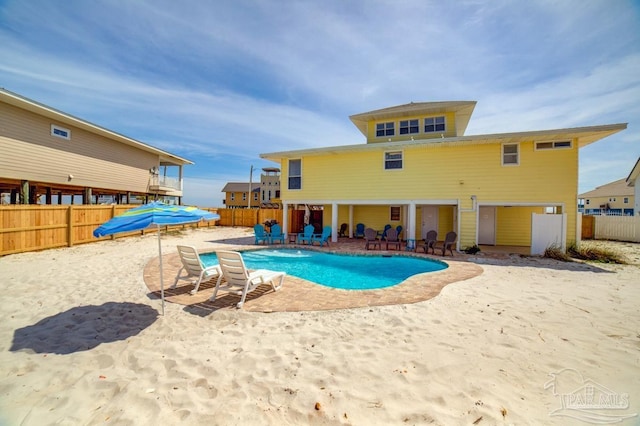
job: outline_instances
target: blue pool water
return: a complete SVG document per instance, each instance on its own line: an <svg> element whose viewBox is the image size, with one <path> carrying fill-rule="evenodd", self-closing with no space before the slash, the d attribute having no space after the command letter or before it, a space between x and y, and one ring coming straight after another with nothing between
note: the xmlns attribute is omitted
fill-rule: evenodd
<svg viewBox="0 0 640 426"><path fill-rule="evenodd" d="M242 256L248 269L268 269L285 272L289 275L296 276L328 287L358 290L375 289L393 286L416 274L441 270L449 267L443 262L405 256L366 256L334 254L309 250L289 249L267 249L263 250L243 251ZM211 266L218 263L215 253L201 254L201 259L206 266Z"/></svg>

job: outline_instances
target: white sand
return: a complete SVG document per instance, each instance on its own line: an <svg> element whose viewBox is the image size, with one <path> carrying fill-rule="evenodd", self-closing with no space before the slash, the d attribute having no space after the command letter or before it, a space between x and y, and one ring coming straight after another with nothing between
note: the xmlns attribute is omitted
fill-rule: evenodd
<svg viewBox="0 0 640 426"><path fill-rule="evenodd" d="M95 424L139 425L174 424L302 425L307 424L399 425L410 424L464 425L527 424L586 424L566 417L549 416L561 406L560 397L544 387L551 373L570 367L584 376L556 391L570 395L586 378L630 400L627 410L599 409L603 415L640 414L640 261L632 266L593 266L527 258L496 260L478 257L485 273L475 278L447 286L437 298L417 304L310 313L252 313L240 311L218 311L202 317L189 312L184 306L167 303L165 317L159 316L160 300L148 299L142 271L146 263L157 255L157 238L151 235L0 258L1 321L0 332L0 425ZM191 230L180 236L162 236L165 253L175 249L177 242L193 244L205 251L215 248L219 239L248 235L244 229ZM621 424L639 424L639 417L632 417ZM636 245L621 245L639 251Z"/></svg>

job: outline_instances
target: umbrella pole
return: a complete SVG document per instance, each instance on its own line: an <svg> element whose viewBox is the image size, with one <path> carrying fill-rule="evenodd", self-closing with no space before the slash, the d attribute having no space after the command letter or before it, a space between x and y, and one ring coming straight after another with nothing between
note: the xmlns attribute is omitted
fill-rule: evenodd
<svg viewBox="0 0 640 426"><path fill-rule="evenodd" d="M163 273L162 254L161 239L160 230L160 226L158 223L157 227L158 241L159 257L160 279L161 292L162 308L162 315L164 316L165 311L164 310L164 302L165 304L164 295L164 286Z"/></svg>

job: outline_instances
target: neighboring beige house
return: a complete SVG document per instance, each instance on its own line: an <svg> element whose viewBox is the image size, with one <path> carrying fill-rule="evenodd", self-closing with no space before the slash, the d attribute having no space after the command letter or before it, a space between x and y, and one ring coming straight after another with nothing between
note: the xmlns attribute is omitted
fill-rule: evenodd
<svg viewBox="0 0 640 426"><path fill-rule="evenodd" d="M225 194L224 204L229 208L280 208L279 198L280 196L280 169L275 167L263 168L259 183L251 183L252 192L251 203L249 203L247 198L249 186L249 182L228 182L222 190Z"/></svg>
<svg viewBox="0 0 640 426"><path fill-rule="evenodd" d="M193 162L125 136L0 88L0 199L2 203L19 204L59 204L74 203L74 199L83 204L132 202L135 198L139 203L161 198L179 203L183 194L183 166Z"/></svg>
<svg viewBox="0 0 640 426"><path fill-rule="evenodd" d="M627 185L634 188L634 211L635 215L640 215L640 158L638 158L632 170L626 180Z"/></svg>
<svg viewBox="0 0 640 426"><path fill-rule="evenodd" d="M578 199L582 200L583 209L583 213L587 215L615 215L634 216L634 189L627 184L627 179L623 178L597 187L593 190L578 195Z"/></svg>

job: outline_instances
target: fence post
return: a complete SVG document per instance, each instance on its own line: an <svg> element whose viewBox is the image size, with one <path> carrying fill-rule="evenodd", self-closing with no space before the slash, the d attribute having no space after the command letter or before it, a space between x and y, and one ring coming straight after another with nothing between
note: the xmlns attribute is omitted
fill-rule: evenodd
<svg viewBox="0 0 640 426"><path fill-rule="evenodd" d="M68 209L67 220L68 224L67 229L67 238L68 242L67 243L68 247L71 247L73 244L73 236L72 238L73 226L72 222L73 214L72 212L73 206L69 204Z"/></svg>

